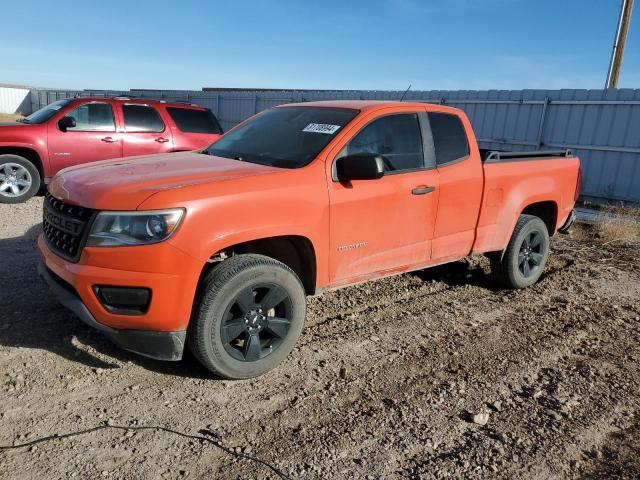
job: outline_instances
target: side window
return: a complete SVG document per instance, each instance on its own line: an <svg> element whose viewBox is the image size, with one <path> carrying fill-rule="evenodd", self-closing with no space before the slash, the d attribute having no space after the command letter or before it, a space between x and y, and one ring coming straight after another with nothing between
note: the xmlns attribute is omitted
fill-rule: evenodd
<svg viewBox="0 0 640 480"><path fill-rule="evenodd" d="M398 114L382 117L369 124L352 139L343 150L342 155L349 155L363 153L379 154L383 156L385 165L385 171L391 172L418 169L424 166L421 132L417 114Z"/></svg>
<svg viewBox="0 0 640 480"><path fill-rule="evenodd" d="M455 115L431 112L428 115L433 138L436 160L438 166L453 162L469 155L469 149L465 130L459 117Z"/></svg>
<svg viewBox="0 0 640 480"><path fill-rule="evenodd" d="M202 110L172 107L165 108L178 127L182 132L195 133L220 134L222 131L216 118L210 110Z"/></svg>
<svg viewBox="0 0 640 480"><path fill-rule="evenodd" d="M66 129L69 131L115 131L115 126L114 117L111 105L106 103L85 103L67 113L66 116L73 117L76 122L76 126Z"/></svg>
<svg viewBox="0 0 640 480"><path fill-rule="evenodd" d="M127 132L164 132L165 126L158 112L154 108L144 105L126 104L122 106L123 111L125 128Z"/></svg>

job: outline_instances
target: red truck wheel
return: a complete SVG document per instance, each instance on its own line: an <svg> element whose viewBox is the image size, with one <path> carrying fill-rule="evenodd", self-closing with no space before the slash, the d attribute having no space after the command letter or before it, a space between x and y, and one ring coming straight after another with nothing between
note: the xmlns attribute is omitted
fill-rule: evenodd
<svg viewBox="0 0 640 480"><path fill-rule="evenodd" d="M509 243L502 257L498 254L490 256L492 274L497 281L508 288L522 289L529 286L536 282L542 273L549 255L549 235L546 225L540 218L530 215L521 215L519 218Z"/></svg>
<svg viewBox="0 0 640 480"><path fill-rule="evenodd" d="M266 256L251 254L233 256L213 269L203 280L200 296L188 332L188 344L192 352L204 366L219 376L230 379L242 379L258 376L274 368L288 355L295 345L303 328L306 308L306 298L302 283L293 271L284 264Z"/></svg>
<svg viewBox="0 0 640 480"><path fill-rule="evenodd" d="M41 178L37 168L28 160L22 157L11 154L0 155L0 203L12 204L21 203L26 201L38 192L41 185Z"/></svg>

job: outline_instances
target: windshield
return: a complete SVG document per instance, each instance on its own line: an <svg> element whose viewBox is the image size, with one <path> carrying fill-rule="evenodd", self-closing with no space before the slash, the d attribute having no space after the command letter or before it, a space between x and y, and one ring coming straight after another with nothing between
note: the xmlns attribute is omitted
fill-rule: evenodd
<svg viewBox="0 0 640 480"><path fill-rule="evenodd" d="M38 110L27 117L23 121L30 124L40 124L46 122L62 108L69 104L72 101L69 99L64 99L52 103Z"/></svg>
<svg viewBox="0 0 640 480"><path fill-rule="evenodd" d="M246 123L229 132L204 152L213 155L283 168L298 168L306 165L315 158L340 130L358 114L358 110L339 108L313 107L285 107L267 110Z"/></svg>

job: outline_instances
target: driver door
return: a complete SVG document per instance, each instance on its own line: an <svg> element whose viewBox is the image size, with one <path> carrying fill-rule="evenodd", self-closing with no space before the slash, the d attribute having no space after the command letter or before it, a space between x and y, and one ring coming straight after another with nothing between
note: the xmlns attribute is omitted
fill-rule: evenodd
<svg viewBox="0 0 640 480"><path fill-rule="evenodd" d="M48 145L49 159L54 172L67 167L85 163L114 158L122 157L122 144L119 133L117 133L113 110L109 101L91 101L77 105L63 115L75 119L75 126L62 131L58 123L61 117L48 124Z"/></svg>
<svg viewBox="0 0 640 480"><path fill-rule="evenodd" d="M329 187L330 203L330 275L334 285L350 283L388 272L407 270L412 266L428 264L431 254L431 244L436 216L438 189L438 177L428 123L420 119L427 114L408 107L408 111L394 109L394 113L381 116L377 114L344 146L334 159L358 153L380 154L384 157L385 173L382 178L375 180L356 180L348 182L338 182L333 174Z"/></svg>

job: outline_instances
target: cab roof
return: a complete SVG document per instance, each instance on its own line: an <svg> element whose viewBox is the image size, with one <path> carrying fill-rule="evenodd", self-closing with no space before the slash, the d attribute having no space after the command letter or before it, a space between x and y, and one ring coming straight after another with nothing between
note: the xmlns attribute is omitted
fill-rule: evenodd
<svg viewBox="0 0 640 480"><path fill-rule="evenodd" d="M392 101L370 100L327 100L325 101L318 101L294 103L280 105L276 108L297 107L314 107L341 108L352 109L361 111L367 111L387 107L413 107L420 108L429 105L434 110L453 113L460 114L460 109L444 105L427 102L408 102Z"/></svg>
<svg viewBox="0 0 640 480"><path fill-rule="evenodd" d="M316 101L285 104L280 107L302 107L300 106L310 107L344 108L362 110L385 106L416 105L425 105L421 103L415 103L392 101L368 100L327 100L323 101Z"/></svg>

